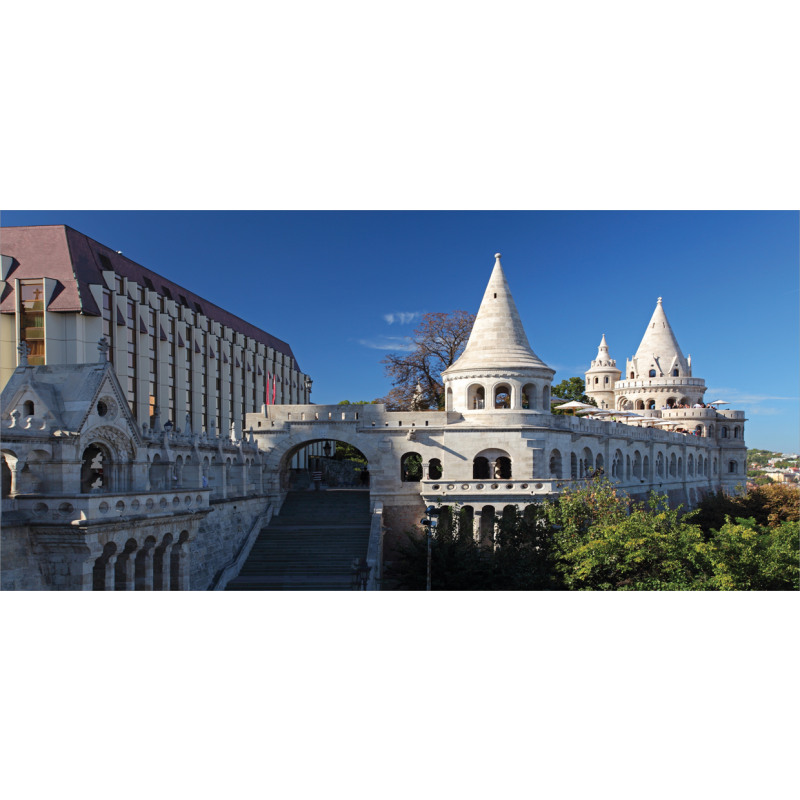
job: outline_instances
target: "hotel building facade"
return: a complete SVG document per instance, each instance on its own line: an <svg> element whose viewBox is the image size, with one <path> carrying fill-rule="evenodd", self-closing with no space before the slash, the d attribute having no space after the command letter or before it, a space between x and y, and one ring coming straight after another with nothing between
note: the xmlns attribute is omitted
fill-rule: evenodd
<svg viewBox="0 0 800 800"><path fill-rule="evenodd" d="M242 437L245 414L260 411L266 401L276 404L309 404L312 380L300 369L290 345L66 225L0 228L2 263L0 290L0 390L19 364L19 346L27 343L29 365L64 365L97 362L98 341L104 336L109 343L108 356L125 392L132 414L139 425L159 429L169 421L177 429Z"/></svg>

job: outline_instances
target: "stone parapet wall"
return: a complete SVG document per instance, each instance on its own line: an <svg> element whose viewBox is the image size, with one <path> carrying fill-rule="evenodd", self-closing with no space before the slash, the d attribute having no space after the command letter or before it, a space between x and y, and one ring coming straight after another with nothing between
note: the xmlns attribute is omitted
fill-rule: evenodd
<svg viewBox="0 0 800 800"><path fill-rule="evenodd" d="M211 512L205 518L191 544L190 590L205 590L210 588L216 574L235 558L257 518L266 511L268 502L265 496L250 498L240 498L224 501L215 501L211 503Z"/></svg>

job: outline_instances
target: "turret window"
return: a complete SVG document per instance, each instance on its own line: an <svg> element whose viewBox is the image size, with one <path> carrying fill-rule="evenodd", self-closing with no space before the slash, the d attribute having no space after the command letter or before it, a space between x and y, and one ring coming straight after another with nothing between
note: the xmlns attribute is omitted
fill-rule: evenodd
<svg viewBox="0 0 800 800"><path fill-rule="evenodd" d="M679 372L678 369L673 369L672 371L672 375L673 377L677 377L679 376Z"/></svg>
<svg viewBox="0 0 800 800"><path fill-rule="evenodd" d="M649 369L649 377L653 378L656 377L656 371L655 369L651 369L650 371Z"/></svg>

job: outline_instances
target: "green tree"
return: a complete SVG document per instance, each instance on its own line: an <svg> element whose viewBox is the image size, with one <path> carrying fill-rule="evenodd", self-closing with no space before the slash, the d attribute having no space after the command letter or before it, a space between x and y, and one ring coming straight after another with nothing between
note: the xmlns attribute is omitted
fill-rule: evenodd
<svg viewBox="0 0 800 800"><path fill-rule="evenodd" d="M583 378L577 376L562 380L559 384L551 386L551 392L553 397L563 398L564 401L576 401L585 403L596 406L596 402L585 394L585 382ZM562 414L571 414L567 410L562 411L554 409L552 413L559 415Z"/></svg>
<svg viewBox="0 0 800 800"><path fill-rule="evenodd" d="M710 543L713 572L713 588L721 590L797 590L800 586L800 568L797 563L800 550L800 523L793 521L784 521L775 526L759 526L752 517L727 521L712 537Z"/></svg>
<svg viewBox="0 0 800 800"><path fill-rule="evenodd" d="M450 313L426 313L409 339L408 350L398 353L389 353L382 361L393 388L383 400L389 410L444 410L444 392L441 373L454 363L464 350L476 316L461 310ZM421 395L417 389L418 385L421 389Z"/></svg>

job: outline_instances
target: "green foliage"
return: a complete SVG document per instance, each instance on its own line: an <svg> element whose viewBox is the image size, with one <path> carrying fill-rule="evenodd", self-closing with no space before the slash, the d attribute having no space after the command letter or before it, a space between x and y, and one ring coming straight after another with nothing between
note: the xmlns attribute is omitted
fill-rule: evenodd
<svg viewBox="0 0 800 800"><path fill-rule="evenodd" d="M571 589L614 590L650 590L703 589L710 570L706 546L699 528L681 522L678 510L670 509L664 496L652 494L648 506L634 504L605 479L598 479L586 486L565 493L559 500L548 505L548 514L559 527L556 535L561 567L566 585Z"/></svg>
<svg viewBox="0 0 800 800"><path fill-rule="evenodd" d="M752 517L747 519L739 518L733 522L729 520L715 534L712 541L712 560L714 571L712 587L721 590L797 590L800 586L800 568L797 563L800 550L800 523L785 521L775 526L759 526Z"/></svg>
<svg viewBox="0 0 800 800"><path fill-rule="evenodd" d="M495 542L475 542L471 517L465 520L463 510L443 509L438 533L432 542L432 584L434 589L511 590L560 589L593 590L799 590L800 523L798 519L798 489L775 484L755 490L743 497L711 496L696 511L681 515L681 509L670 509L665 495L651 494L648 504L634 503L605 478L598 478L576 489L567 489L557 499L526 507L524 515L509 507L495 521ZM423 589L425 585L426 538L411 533L404 554L395 565L392 576L401 588ZM754 512L747 516L731 515L730 511L744 508Z"/></svg>
<svg viewBox="0 0 800 800"><path fill-rule="evenodd" d="M552 396L562 398L566 401L572 400L585 403L596 406L596 402L585 394L585 382L583 378L577 376L562 380L559 384L551 386L551 392ZM571 414L571 411L553 409L552 413L558 415Z"/></svg>
<svg viewBox="0 0 800 800"><path fill-rule="evenodd" d="M552 531L541 506L531 505L521 514L512 509L497 519L497 548L490 542L479 542L474 539L472 517L459 507L441 509L437 532L431 543L431 584L433 590L550 590L564 588L555 564ZM426 583L427 553L427 539L416 532L408 532L398 560L387 569L387 578L401 589L424 590Z"/></svg>
<svg viewBox="0 0 800 800"><path fill-rule="evenodd" d="M719 530L726 522L728 518L753 518L758 525L776 526L785 521L798 521L800 517L800 489L789 485L770 482L743 495L730 496L720 492L705 497L690 515L692 522L700 526L707 537L711 536L713 531Z"/></svg>

